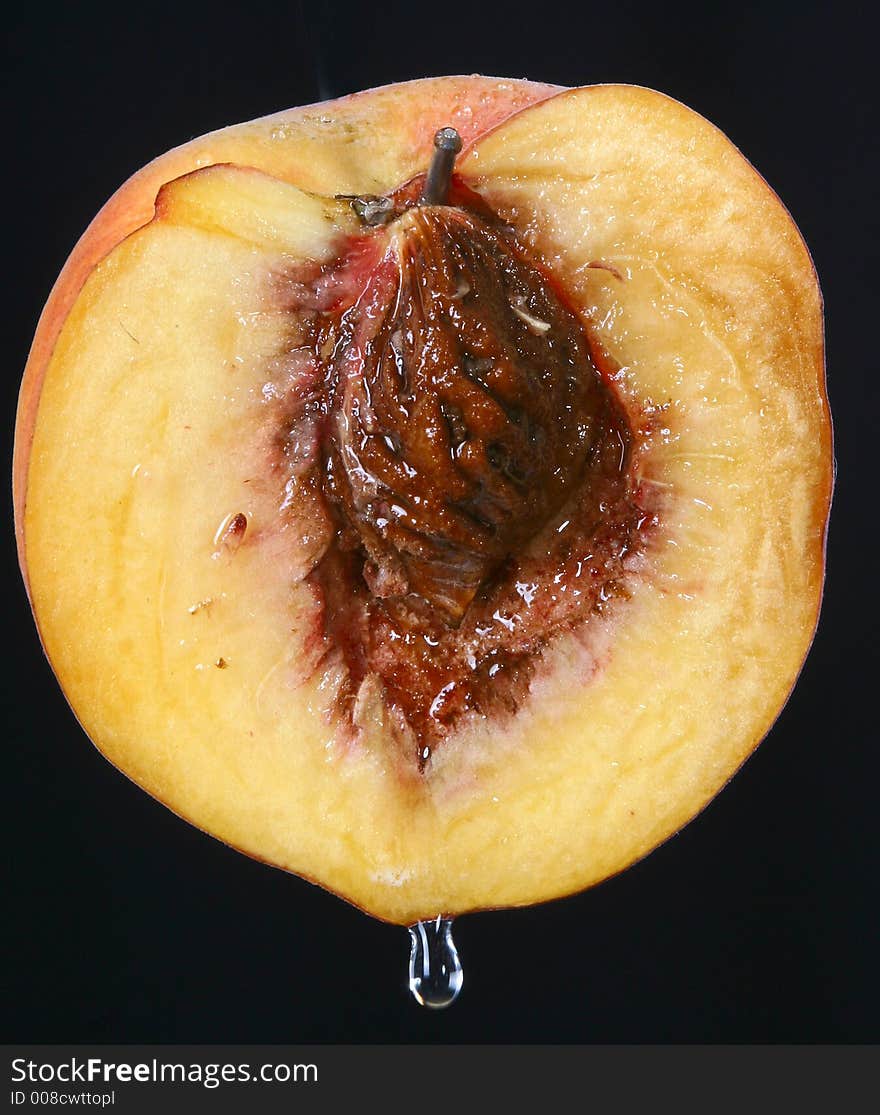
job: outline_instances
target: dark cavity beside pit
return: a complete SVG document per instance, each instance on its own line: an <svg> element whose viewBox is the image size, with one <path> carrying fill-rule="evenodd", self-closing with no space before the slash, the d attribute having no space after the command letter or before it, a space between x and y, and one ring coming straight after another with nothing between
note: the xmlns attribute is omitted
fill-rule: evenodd
<svg viewBox="0 0 880 1115"><path fill-rule="evenodd" d="M393 218L366 231L337 264L338 282L325 272L303 287L294 307L311 321L310 372L285 416L285 510L306 534L324 539L308 576L320 614L321 657L316 669L345 665L333 715L350 732L380 721L400 747L423 770L433 750L470 716L502 717L514 714L523 703L541 655L554 635L579 628L625 592L625 561L639 546L639 531L646 519L630 488L633 435L623 407L597 367L585 327L541 265L531 260L514 232L463 186L454 184L448 205L425 204L412 186L392 202ZM345 291L330 305L313 295L316 288Z"/></svg>

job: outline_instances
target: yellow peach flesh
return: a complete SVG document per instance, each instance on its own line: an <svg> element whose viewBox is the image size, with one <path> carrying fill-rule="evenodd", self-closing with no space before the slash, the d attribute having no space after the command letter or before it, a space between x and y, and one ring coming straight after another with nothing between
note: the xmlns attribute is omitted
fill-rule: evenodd
<svg viewBox="0 0 880 1115"><path fill-rule="evenodd" d="M347 190L319 158L322 198L300 190L244 141L221 156L274 174L217 165L164 188L153 220L90 269L28 402L18 507L33 605L49 659L86 731L111 761L181 816L250 854L316 881L379 917L401 923L444 912L529 903L576 891L620 870L681 826L712 797L766 732L789 692L811 639L819 605L831 471L819 293L808 254L786 211L751 167L709 123L663 96L627 86L565 91L521 112L472 145L458 171L504 215L560 281L620 370L615 383L635 422L651 411L656 428L640 459L642 483L655 493L660 528L632 578L632 597L550 647L514 725L472 724L439 749L426 778L404 778L377 722L343 747L322 716L332 681L308 669L314 602L302 579L303 543L278 511L284 493L271 469L272 385L295 324L271 296L272 277L296 261L330 259L354 216L330 195ZM346 183L386 191L420 167L383 164L369 142ZM240 513L248 520L243 542L231 545L223 530ZM399 141L406 121L405 98L390 111L388 127ZM454 120L431 115L424 136Z"/></svg>

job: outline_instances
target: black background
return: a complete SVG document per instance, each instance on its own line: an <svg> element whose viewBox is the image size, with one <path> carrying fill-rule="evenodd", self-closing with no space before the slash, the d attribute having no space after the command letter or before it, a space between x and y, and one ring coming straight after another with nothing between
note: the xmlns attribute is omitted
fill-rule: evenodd
<svg viewBox="0 0 880 1115"><path fill-rule="evenodd" d="M5 17L3 422L10 444L19 377L42 303L77 237L112 190L154 155L212 128L377 84L433 74L479 72L573 84L616 80L651 86L677 97L718 124L767 178L793 213L813 253L826 298L829 384L836 429L839 474L829 542L829 571L821 626L797 689L770 736L717 800L683 832L628 872L580 896L525 910L467 916L456 928L467 979L460 1001L446 1013L428 1014L410 1002L405 986L408 933L372 920L321 890L235 853L180 821L112 769L85 740L41 655L14 558L10 506L5 543L4 750L11 871L5 919L10 934L6 1040L222 1042L872 1042L877 1040L877 663L877 180L875 63L859 5L760 4L737 6L674 3L440 5L392 0L306 7L253 0L235 7L153 4L97 10L86 4L23 6Z"/></svg>

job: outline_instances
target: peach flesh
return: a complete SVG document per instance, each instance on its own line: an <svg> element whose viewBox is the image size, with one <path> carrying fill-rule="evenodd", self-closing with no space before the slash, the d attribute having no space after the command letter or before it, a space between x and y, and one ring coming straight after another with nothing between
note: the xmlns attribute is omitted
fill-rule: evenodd
<svg viewBox="0 0 880 1115"><path fill-rule="evenodd" d="M333 169L322 157L298 164L244 128L196 142L174 158L184 174L207 151L270 171L270 176L215 166L163 188L153 221L96 266L98 255L80 254L48 306L23 387L16 452L17 525L35 613L49 658L86 730L114 763L181 815L250 854L313 879L379 917L402 923L447 912L539 901L587 887L643 855L700 810L765 734L790 690L810 640L819 607L831 472L830 435L822 365L821 302L807 251L778 200L724 138L693 113L650 91L615 86L558 93L506 83L508 102L534 102L472 143L457 171L516 231L531 258L563 284L635 431L632 475L659 521L651 543L628 570L630 597L548 650L529 685L529 700L499 736L468 723L438 749L427 776L410 785L368 700L356 739L331 742L322 719L337 683L285 682L307 663L312 593L297 577L290 540L277 523L279 485L251 472L266 465L281 403L255 399L267 381L282 394L290 376L265 371L281 335L266 296L293 259L333 258L319 229L347 219L330 205L316 208L289 180L324 193L387 193L425 167L427 161ZM457 116L430 112L443 88L464 104L466 80L386 93L400 109L394 133L398 151L412 149L410 120L419 121L422 153L437 126ZM123 208L111 208L86 245L104 251L151 214L159 174L137 182ZM229 353L260 377L216 406ZM183 331L200 322L196 349L157 327L171 308ZM133 365L120 317L145 353L161 350L162 360ZM353 120L345 104L322 109L329 132ZM84 563L78 523L99 523ZM231 466L199 481L216 449ZM261 325L249 333L222 324L250 316ZM182 427L194 432L188 442L169 435ZM553 152L535 138L553 133Z"/></svg>

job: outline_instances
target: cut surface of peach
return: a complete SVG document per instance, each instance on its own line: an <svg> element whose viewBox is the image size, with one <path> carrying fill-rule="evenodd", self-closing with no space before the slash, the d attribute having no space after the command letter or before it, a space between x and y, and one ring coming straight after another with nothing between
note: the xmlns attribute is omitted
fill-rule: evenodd
<svg viewBox="0 0 880 1115"><path fill-rule="evenodd" d="M620 871L681 827L713 797L768 731L793 686L818 621L832 468L819 287L803 240L779 200L728 140L703 118L659 93L621 85L569 90L479 78L447 78L390 87L207 136L153 163L110 203L71 258L40 325L21 393L15 463L16 513L23 570L45 651L84 730L112 763L181 816L246 853L318 883L378 917L403 924L444 913L526 904L573 893ZM421 196L435 131L447 125L465 139L448 198Z"/></svg>

